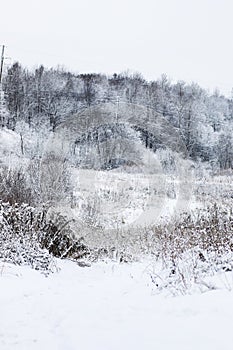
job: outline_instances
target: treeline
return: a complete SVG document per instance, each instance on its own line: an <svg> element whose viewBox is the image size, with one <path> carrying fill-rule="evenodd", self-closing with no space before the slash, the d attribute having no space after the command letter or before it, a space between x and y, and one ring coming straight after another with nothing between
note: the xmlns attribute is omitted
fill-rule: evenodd
<svg viewBox="0 0 233 350"><path fill-rule="evenodd" d="M3 87L8 114L2 115L1 125L5 125L14 130L17 122L22 121L28 123L30 127L37 128L42 124L47 126L51 131L55 131L59 124L72 115L84 109L106 102L123 102L140 105L152 109L158 113L173 127L188 150L188 156L195 160L207 161L215 167L222 169L233 168L233 100L220 95L217 91L211 95L196 84L186 84L183 80L173 84L164 74L156 81L148 82L138 73L131 74L125 73L109 76L102 74L74 74L61 69L47 69L41 66L32 71L22 67L19 63L14 63L8 70L4 78ZM151 132L148 125L146 129L141 134ZM150 148L156 149L151 143ZM153 134L149 139L153 140Z"/></svg>

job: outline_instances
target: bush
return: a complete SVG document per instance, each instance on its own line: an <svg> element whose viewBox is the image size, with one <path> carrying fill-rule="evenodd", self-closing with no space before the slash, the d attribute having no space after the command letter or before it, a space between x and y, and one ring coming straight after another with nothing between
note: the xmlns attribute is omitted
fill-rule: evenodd
<svg viewBox="0 0 233 350"><path fill-rule="evenodd" d="M157 241L160 256L164 259L169 258L167 257L174 259L179 256L188 249L197 248L204 251L210 252L214 252L219 255L233 250L233 218L232 211L223 209L215 204L213 207L209 207L205 210L200 210L198 215L196 216L189 214L184 214L173 223L161 226L155 226L153 230Z"/></svg>
<svg viewBox="0 0 233 350"><path fill-rule="evenodd" d="M45 219L44 212L37 211L28 205L22 204L23 205L4 203L1 200L0 205L0 258L5 261L21 265L29 265L33 268L41 270L51 270L52 256L44 248L43 250L38 239L43 231Z"/></svg>
<svg viewBox="0 0 233 350"><path fill-rule="evenodd" d="M41 247L46 248L53 256L61 258L71 258L77 260L81 258L87 257L90 253L90 249L85 245L82 237L78 239L73 231L70 226L70 222L60 213L53 213L50 217L44 228L43 232L40 236L40 241Z"/></svg>
<svg viewBox="0 0 233 350"><path fill-rule="evenodd" d="M226 272L233 271L233 216L231 210L224 210L216 205L205 210L200 211L199 215L195 217L187 214L184 214L181 220L168 225L154 227L153 232L153 238L156 249L157 261L161 261L161 266L157 265L157 269L151 273L152 280L156 285L159 290L164 289L169 289L174 294L183 294L198 285L202 290L214 288L212 284L205 283L203 278L213 275L218 272Z"/></svg>
<svg viewBox="0 0 233 350"><path fill-rule="evenodd" d="M32 204L33 200L33 196L31 190L27 184L26 176L22 169L15 170L4 167L0 171L0 199L4 202L8 202L12 205L17 204L27 203Z"/></svg>
<svg viewBox="0 0 233 350"><path fill-rule="evenodd" d="M76 238L69 226L69 222L60 213L49 217L47 209L38 210L26 204L12 204L0 202L0 258L1 260L21 265L29 265L33 268L40 270L49 271L53 270L53 257L66 258L70 258L78 260L89 255L89 250L82 240Z"/></svg>

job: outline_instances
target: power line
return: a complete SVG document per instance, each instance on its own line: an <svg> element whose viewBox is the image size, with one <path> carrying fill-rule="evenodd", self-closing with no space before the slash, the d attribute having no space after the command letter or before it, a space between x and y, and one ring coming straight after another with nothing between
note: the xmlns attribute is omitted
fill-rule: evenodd
<svg viewBox="0 0 233 350"><path fill-rule="evenodd" d="M0 85L2 82L2 77L3 69L4 61L4 57L5 45L2 45L2 49L1 60L0 75Z"/></svg>

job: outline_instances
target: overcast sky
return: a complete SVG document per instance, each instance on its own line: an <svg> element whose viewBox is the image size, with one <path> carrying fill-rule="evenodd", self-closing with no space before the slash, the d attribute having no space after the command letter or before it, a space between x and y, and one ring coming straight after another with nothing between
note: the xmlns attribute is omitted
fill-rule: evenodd
<svg viewBox="0 0 233 350"><path fill-rule="evenodd" d="M211 90L217 87L225 94L229 95L233 86L233 0L59 0L7 0L1 2L0 35L0 44L7 44L7 55L11 57L12 62L18 60L25 66L32 66L42 64L48 67L62 65L75 72L98 72L111 73L124 71L128 69L141 72L148 80L156 79L164 73L174 80L194 81Z"/></svg>

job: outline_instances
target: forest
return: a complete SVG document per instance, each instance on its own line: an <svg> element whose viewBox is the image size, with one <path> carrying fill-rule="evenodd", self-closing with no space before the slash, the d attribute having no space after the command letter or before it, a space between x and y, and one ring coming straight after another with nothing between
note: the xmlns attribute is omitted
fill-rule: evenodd
<svg viewBox="0 0 233 350"><path fill-rule="evenodd" d="M113 105L121 104L128 104L140 106L155 113L148 117L142 115L133 123L146 147L157 149L157 147L167 147L150 131L151 127L156 125L158 116L172 127L176 137L180 139L186 149L186 158L208 162L214 171L218 171L226 169L232 169L233 165L232 161L233 157L232 150L233 141L232 137L233 123L233 100L225 97L216 90L214 94L210 94L195 83L190 84L180 81L172 83L165 74L156 81L147 81L138 73L124 73L108 76L101 74L73 74L61 68L53 69L46 69L41 65L37 69L29 71L18 63L14 63L7 71L4 77L3 86L5 108L1 112L1 125L7 127L12 130L16 130L18 125L23 121L29 128L37 130L42 126L54 132L58 127L72 116L88 109L109 103ZM87 136L84 132L83 139Z"/></svg>

